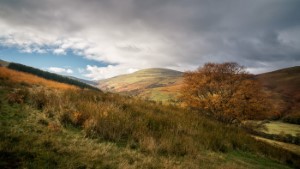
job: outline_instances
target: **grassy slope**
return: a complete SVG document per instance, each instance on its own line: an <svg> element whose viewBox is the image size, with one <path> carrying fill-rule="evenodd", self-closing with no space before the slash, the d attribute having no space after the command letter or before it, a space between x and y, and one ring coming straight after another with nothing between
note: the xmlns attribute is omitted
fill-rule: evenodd
<svg viewBox="0 0 300 169"><path fill-rule="evenodd" d="M52 88L61 89L78 89L78 88L72 85L67 84L54 81L45 79L28 73L25 73L9 69L5 67L0 67L0 78L3 79L16 83L21 83L31 85L40 85L47 86Z"/></svg>
<svg viewBox="0 0 300 169"><path fill-rule="evenodd" d="M148 98L154 100L159 100L164 101L176 98L180 84L181 76L182 76L182 72L172 70L168 69L153 68L151 69L147 69L141 70L131 74L123 75L100 81L99 84L100 89L105 90L116 92L131 94L140 96L144 98Z"/></svg>
<svg viewBox="0 0 300 169"><path fill-rule="evenodd" d="M0 167L3 168L91 168L253 168L286 169L290 168L266 158L257 156L250 153L240 152L231 152L227 154L211 152L201 152L195 160L187 158L160 156L144 153L125 147L121 147L114 143L110 142L102 142L95 139L87 139L82 132L73 128L54 129L48 126L58 123L53 120L45 118L45 114L26 106L17 106L19 105L10 106L4 105L1 109L0 121L1 125L0 134L1 132L0 153ZM42 121L46 119L49 124L44 124Z"/></svg>
<svg viewBox="0 0 300 169"><path fill-rule="evenodd" d="M191 114L186 114L173 108L165 108L160 106L147 104L113 95L104 95L100 92L92 93L66 91L66 93L52 89L48 92L47 86L38 91L36 87L32 88L27 84L14 82L6 78L0 78L0 168L7 168L289 168L257 153L264 149L265 153L270 148L260 144L237 130ZM96 134L99 136L91 138L85 129L86 125L78 126L62 121L60 114L64 112L70 115L70 108L74 107L82 111L92 112L91 117L97 117L108 125L105 125L106 129ZM137 132L141 134L137 139L148 138L142 142L146 147L142 145L132 146L113 139L119 131L115 127L119 125L121 130L131 125L143 124L143 120L150 124L132 128L128 136ZM8 97L17 89L27 90L33 92L24 104L8 103ZM170 145L159 145L167 149L174 143L174 149L170 148L170 154L158 153L151 151L156 149L155 138ZM118 116L113 116L112 121L108 121L111 113L103 112L105 116L97 116L97 111L93 111L101 103L100 109L105 109L109 112L116 109ZM188 151L186 155L176 155L176 151ZM188 149L176 150L186 145ZM279 156L284 152L279 152L272 155ZM96 107L91 107L93 102L97 102ZM174 133L165 137L161 133L166 134ZM167 142L172 138L175 143ZM106 134L114 134L107 138ZM122 124L124 117L127 122ZM46 103L40 108L40 103ZM162 128L158 127L165 125L169 126ZM224 150L223 154L217 150ZM248 148L255 152L247 151ZM259 148L259 144L265 148ZM44 96L44 92L49 93ZM105 108L105 104L110 106ZM115 105L119 105L117 110ZM278 152L274 150L269 152ZM175 154L171 153L175 150Z"/></svg>
<svg viewBox="0 0 300 169"><path fill-rule="evenodd" d="M272 101L276 107L276 108L279 112L278 113L282 114L299 113L300 107L300 66L296 66L298 67L293 67L279 70L271 72L258 75L257 77L262 83L265 88L269 91L271 95Z"/></svg>
<svg viewBox="0 0 300 169"><path fill-rule="evenodd" d="M85 83L81 82L77 80L72 79L65 76L60 75L46 71L45 71L32 67L21 64L11 62L11 63L8 64L7 68L21 72L27 73L49 80L67 84L76 86L82 88L97 90L100 90L97 88L92 86Z"/></svg>
<svg viewBox="0 0 300 169"><path fill-rule="evenodd" d="M163 69L146 69L127 75L123 75L100 81L99 87L104 90L108 90L110 91L131 94L141 96L141 97L159 101L177 100L182 82L182 73L175 71ZM296 113L300 114L299 109L300 111L300 67L298 66L279 70L272 72L261 74L256 76L258 80L260 80L268 93L269 93L276 110L278 114L285 114Z"/></svg>

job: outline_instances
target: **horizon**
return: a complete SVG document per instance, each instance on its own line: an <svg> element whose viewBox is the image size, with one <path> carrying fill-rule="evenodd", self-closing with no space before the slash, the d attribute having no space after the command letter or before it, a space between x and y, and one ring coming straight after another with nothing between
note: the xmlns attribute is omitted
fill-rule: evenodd
<svg viewBox="0 0 300 169"><path fill-rule="evenodd" d="M150 67L152 68L146 68L134 71L133 72L120 74L115 76L103 79L95 80L90 79L82 77L78 77L75 75L73 76L67 73L68 72L62 73L57 73L57 72L45 69L41 69L41 70L60 75L68 77L72 77L84 80L92 81L95 82L107 79L112 78L119 76L126 75L133 73L135 73L139 71L151 69L164 69L172 71L177 71L183 73L186 71L181 71L168 68ZM257 75L261 74L268 73L284 69L288 68L299 67L300 67L300 66L290 66L292 67L288 67L272 70L266 72L256 73L258 74L254 74L252 75ZM10 63L18 63L16 62L10 62L6 60L4 60L0 58L0 61L4 61ZM30 67L36 68L40 69L37 67L31 66ZM247 69L245 70L249 72L250 74L251 72L250 73ZM23 63L19 63L17 64L21 64ZM28 66L30 65L25 65Z"/></svg>
<svg viewBox="0 0 300 169"><path fill-rule="evenodd" d="M100 80L149 68L165 68L180 71L194 70L208 62L218 63L227 62L236 62L246 67L251 74L259 74L300 65L300 12L297 7L300 6L300 1L286 0L273 0L241 2L237 0L227 0L222 2L201 0L201 1L190 0L183 2L178 0L174 1L139 1L125 0L121 2L117 1L96 1L92 0L88 2L79 0L71 1L67 0L62 2L49 0L40 1L32 0L22 1L0 1L0 59L23 64L58 74L75 77L87 80Z"/></svg>

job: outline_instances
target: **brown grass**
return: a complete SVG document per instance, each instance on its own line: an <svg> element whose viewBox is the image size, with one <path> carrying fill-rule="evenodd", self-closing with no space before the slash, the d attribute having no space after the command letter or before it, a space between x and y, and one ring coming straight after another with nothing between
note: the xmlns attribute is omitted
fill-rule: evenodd
<svg viewBox="0 0 300 169"><path fill-rule="evenodd" d="M297 113L300 108L300 77L299 79L300 66L296 66L298 67L292 67L271 72L258 75L257 76L256 78L261 81L261 82L266 89L270 94L270 97L275 109L275 110L279 111L275 113L277 113L279 117L280 117L293 113Z"/></svg>
<svg viewBox="0 0 300 169"><path fill-rule="evenodd" d="M34 87L14 85L4 86L0 78L0 122L4 125L0 129L0 134L5 141L0 141L0 153L4 154L0 160L10 162L7 164L15 164L16 159L20 161L16 166L25 166L20 168L34 168L39 165L43 168L95 168L99 166L103 168L221 168L237 168L241 165L247 168L257 164L261 168L266 168L270 164L279 164L269 159L273 159L296 166L300 166L296 160L290 153L279 148L274 148L269 144L257 141L249 136L241 129L216 122L201 116L195 112L189 111L172 106L166 106L151 102L145 102L138 99L113 94L87 90L61 90L45 87ZM6 104L8 97L12 92L15 99L11 99L11 104ZM265 159L271 162L265 164ZM268 167L272 169L281 167ZM232 159L226 159L229 155ZM17 91L15 86L20 87ZM15 106L20 108L15 110Z"/></svg>
<svg viewBox="0 0 300 169"><path fill-rule="evenodd" d="M0 67L0 78L3 79L10 81L14 83L23 83L33 85L39 85L46 86L51 88L60 89L78 89L78 88L72 85L70 85L53 81L44 79L34 75L27 73L25 73L9 69L4 67Z"/></svg>
<svg viewBox="0 0 300 169"><path fill-rule="evenodd" d="M115 143L120 146L128 148L156 156L173 157L196 157L201 151L209 151L226 153L236 151L250 152L256 154L276 159L281 162L290 161L291 165L299 166L296 159L289 152L255 140L245 133L242 129L216 122L201 116L197 113L173 106L166 106L158 104L154 102L145 102L141 100L109 93L102 93L86 90L82 90L76 91L68 90L57 92L53 90L35 90L30 93L28 101L38 109L48 114L53 114L55 119L65 128L76 128L82 131L87 138L94 138L100 141L106 141Z"/></svg>

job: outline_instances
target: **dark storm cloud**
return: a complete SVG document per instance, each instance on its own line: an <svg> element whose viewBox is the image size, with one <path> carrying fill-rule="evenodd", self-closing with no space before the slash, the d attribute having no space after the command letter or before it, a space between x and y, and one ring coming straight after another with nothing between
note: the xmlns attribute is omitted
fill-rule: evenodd
<svg viewBox="0 0 300 169"><path fill-rule="evenodd" d="M300 0L253 0L249 1L231 0L135 0L112 0L108 1L94 0L68 0L64 1L52 0L24 0L20 1L14 0L8 1L0 0L0 21L7 27L31 28L29 30L40 32L56 38L43 40L38 39L36 43L54 43L64 51L64 46L77 50L79 45L82 54L89 58L115 63L119 63L122 70L126 67L130 68L161 67L170 67L183 70L193 68L206 62L215 62L234 61L252 68L251 70L267 70L300 64L300 9ZM75 42L70 37L80 39ZM8 37L3 32L1 37ZM114 67L109 70L118 69ZM13 36L14 32L9 33ZM28 44L30 40L26 39Z"/></svg>

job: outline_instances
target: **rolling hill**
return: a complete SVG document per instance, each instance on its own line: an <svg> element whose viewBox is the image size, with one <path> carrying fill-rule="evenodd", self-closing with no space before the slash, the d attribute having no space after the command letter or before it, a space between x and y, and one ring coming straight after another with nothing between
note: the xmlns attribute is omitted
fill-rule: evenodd
<svg viewBox="0 0 300 169"><path fill-rule="evenodd" d="M266 73L260 74L256 76L257 78L262 84L270 94L273 104L276 108L278 111L278 113L283 115L288 114L295 113L300 114L300 66L295 66L297 67L292 67L278 70Z"/></svg>
<svg viewBox="0 0 300 169"><path fill-rule="evenodd" d="M176 102L182 82L182 77L183 73L174 70L154 68L155 69L146 69L135 72L131 74L122 75L107 79L99 81L99 88L103 90L133 95L152 100L161 101L169 101L171 100ZM265 89L270 95L273 104L279 115L294 113L299 113L300 107L300 66L277 70L272 72L270 72L256 75L256 77L262 84Z"/></svg>
<svg viewBox="0 0 300 169"><path fill-rule="evenodd" d="M100 90L91 84L93 82L73 77L69 77L61 75L60 75L46 71L41 70L36 68L21 64L17 63L2 61L4 60L0 60L0 67L5 67L11 70L15 70L21 72L28 73L35 76L46 79L51 81L55 81L60 83L64 83L82 88L86 88L96 90Z"/></svg>
<svg viewBox="0 0 300 169"><path fill-rule="evenodd" d="M42 78L32 74L18 71L10 69L6 67L0 67L0 79L6 83L8 82L25 85L42 86L46 86L50 88L57 89L79 89L79 88L73 85L68 84Z"/></svg>
<svg viewBox="0 0 300 169"><path fill-rule="evenodd" d="M163 105L152 102L146 102L142 100L118 95L113 93L104 93L97 90L74 88L68 84L62 84L39 77L35 75L1 67L0 74L0 168L217 168L273 168L277 169L295 167L299 167L299 155L281 148L256 140L240 128L219 123L203 116L199 116L197 112L189 111L175 106ZM160 74L160 70L155 73Z"/></svg>
<svg viewBox="0 0 300 169"><path fill-rule="evenodd" d="M178 89L180 88L182 77L181 79L183 73L175 70L158 68L152 68L150 69L146 69L135 72L130 74L122 75L107 79L99 81L99 88L102 90L127 94L133 95L152 100L166 101L172 99L176 98L178 94Z"/></svg>

